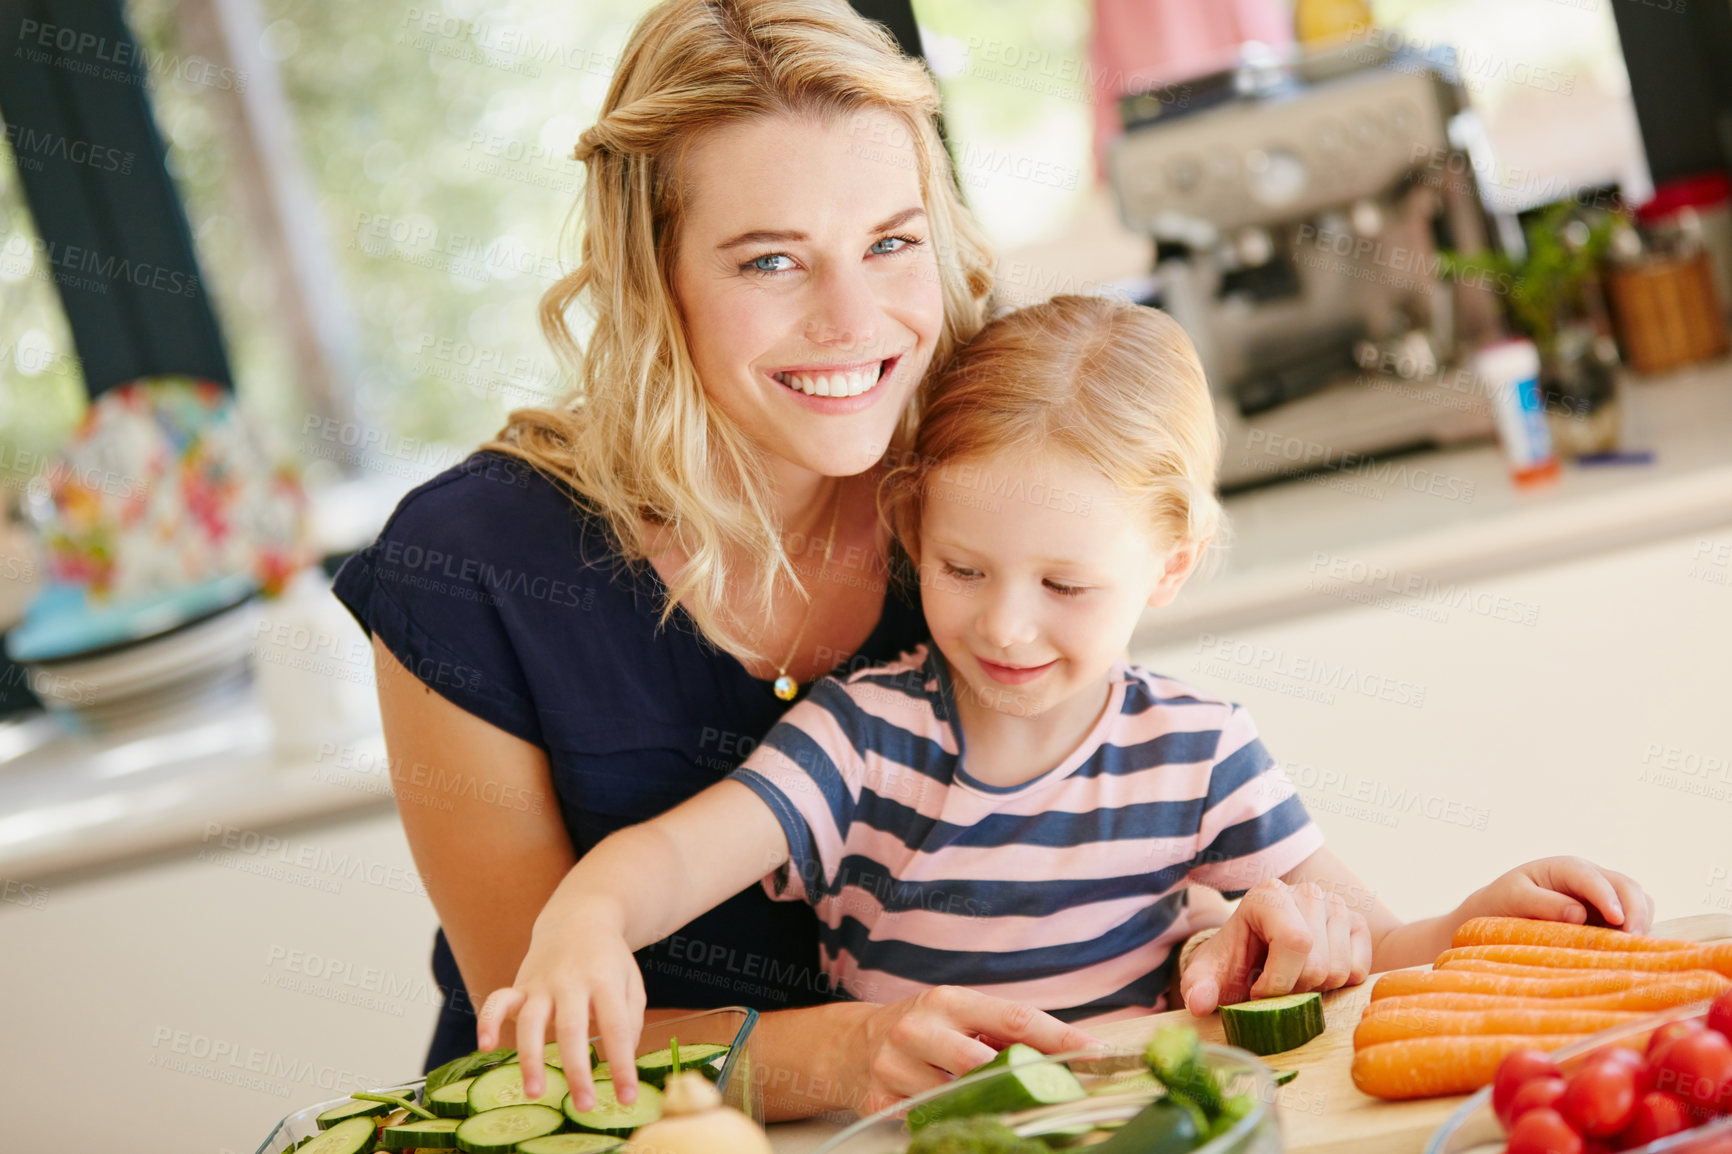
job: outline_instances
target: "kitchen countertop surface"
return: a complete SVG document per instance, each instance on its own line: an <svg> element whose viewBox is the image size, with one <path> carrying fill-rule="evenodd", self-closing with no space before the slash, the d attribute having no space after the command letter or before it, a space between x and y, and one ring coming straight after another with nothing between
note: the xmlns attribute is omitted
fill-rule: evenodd
<svg viewBox="0 0 1732 1154"><path fill-rule="evenodd" d="M1732 523L1732 363L1721 362L1623 386L1624 447L1655 452L1653 464L1566 468L1555 484L1528 491L1512 486L1500 450L1492 444L1412 455L1244 493L1227 501L1234 539L1217 571L1194 579L1174 605L1145 619L1131 650L1364 602L1421 585L1550 562ZM0 723L0 878L17 880L111 865L140 854L206 843L232 829L257 831L274 825L390 806L390 776L375 712L316 740L301 732L293 750L278 742L264 704L254 691L109 735L70 733L50 717ZM364 641L321 582L305 581L291 599L264 612L315 621L340 663L332 675L369 696L370 658L349 643Z"/></svg>

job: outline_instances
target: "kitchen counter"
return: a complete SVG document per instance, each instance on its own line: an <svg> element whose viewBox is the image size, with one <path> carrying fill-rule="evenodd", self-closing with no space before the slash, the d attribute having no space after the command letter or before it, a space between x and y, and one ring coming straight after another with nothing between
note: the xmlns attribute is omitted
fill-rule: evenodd
<svg viewBox="0 0 1732 1154"><path fill-rule="evenodd" d="M1566 465L1558 482L1532 491L1515 488L1495 444L1418 454L1244 493L1226 501L1233 537L1216 572L1195 577L1172 607L1148 614L1131 644L1133 653L1198 636L1363 604L1379 604L1485 573L1513 570L1732 523L1732 363L1721 362L1623 386L1624 446L1654 451L1653 464L1588 468ZM226 829L260 830L285 823L388 808L392 804L383 743L374 710L346 730L290 750L279 743L255 691L106 737L64 731L50 718L0 724L0 879L23 880L63 871L110 866L140 854L199 844ZM305 582L293 598L266 608L266 614L314 621L322 657L337 652L341 666L330 675L367 697L371 662L351 646L362 637L320 582Z"/></svg>

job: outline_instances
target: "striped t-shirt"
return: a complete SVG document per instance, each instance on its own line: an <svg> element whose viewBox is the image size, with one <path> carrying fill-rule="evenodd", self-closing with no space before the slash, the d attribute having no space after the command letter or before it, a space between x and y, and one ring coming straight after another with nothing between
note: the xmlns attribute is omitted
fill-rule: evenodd
<svg viewBox="0 0 1732 1154"><path fill-rule="evenodd" d="M858 1000L889 1003L942 984L966 986L1081 1021L1162 1009L1175 946L1192 933L1184 887L1199 883L1233 896L1296 867L1322 844L1322 837L1241 707L1126 663L1115 665L1107 707L1084 741L1054 769L1017 787L990 786L966 772L948 670L936 648L925 644L895 662L815 684L731 776L754 790L774 811L789 841L790 862L762 883L773 897L811 902L821 923L821 964L834 988Z"/></svg>

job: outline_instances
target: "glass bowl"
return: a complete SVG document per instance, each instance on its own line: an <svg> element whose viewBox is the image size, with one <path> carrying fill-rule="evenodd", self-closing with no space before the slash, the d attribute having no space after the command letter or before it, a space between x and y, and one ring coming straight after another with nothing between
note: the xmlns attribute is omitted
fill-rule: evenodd
<svg viewBox="0 0 1732 1154"><path fill-rule="evenodd" d="M1065 1064L1092 1093L1089 1098L1005 1116L1019 1136L1033 1137L1069 1128L1130 1119L1163 1092L1137 1077L1135 1085L1122 1091L1109 1090L1111 1083L1148 1072L1141 1049L1104 1051L1096 1050L1054 1055L1016 1068L1022 1070L1046 1064ZM1192 1154L1280 1154L1283 1148L1275 1102L1277 1089L1272 1071L1254 1055L1236 1048L1205 1043L1201 1046L1206 1064L1215 1075L1226 1097L1249 1092L1257 1099L1254 1110L1225 1133L1196 1149ZM908 1111L962 1087L1003 1075L1003 1068L970 1074L861 1120L819 1148L813 1154L901 1154L912 1138L902 1118Z"/></svg>
<svg viewBox="0 0 1732 1154"><path fill-rule="evenodd" d="M637 1049L639 1056L667 1048L674 1037L682 1043L722 1043L732 1047L715 1083L727 1104L762 1122L762 1103L752 1075L751 1035L758 1018L757 1011L736 1005L645 1024ZM316 1116L350 1099L346 1096L307 1106L282 1119L260 1147L256 1154L282 1154L302 1139L317 1133ZM391 1092L419 1090L425 1081L424 1076L386 1086L354 1087L361 1089ZM590 1040L599 1046L599 1036Z"/></svg>
<svg viewBox="0 0 1732 1154"><path fill-rule="evenodd" d="M1491 1086L1487 1086L1470 1096L1431 1137L1424 1154L1501 1154L1505 1146L1503 1129L1490 1107ZM1638 1040L1645 1044L1646 1036L1668 1022L1705 1017L1710 1003L1705 1001L1669 1009L1605 1030L1554 1052L1553 1058L1567 1075L1591 1056L1619 1044ZM1732 1151L1732 1116L1629 1150L1622 1154L1726 1154Z"/></svg>

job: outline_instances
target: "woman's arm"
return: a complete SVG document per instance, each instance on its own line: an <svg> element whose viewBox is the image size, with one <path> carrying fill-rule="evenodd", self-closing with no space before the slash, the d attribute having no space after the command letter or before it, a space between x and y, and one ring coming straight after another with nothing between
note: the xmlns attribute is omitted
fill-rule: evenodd
<svg viewBox="0 0 1732 1154"><path fill-rule="evenodd" d="M397 805L414 860L450 943L468 991L485 992L511 983L528 947L535 918L576 859L554 795L546 755L540 749L473 716L424 685L375 637L373 644L378 693ZM502 1044L514 1045L514 1034L508 1029Z"/></svg>

